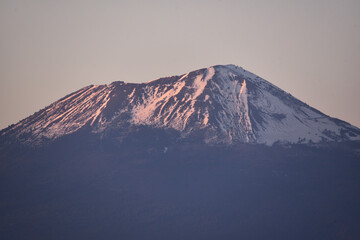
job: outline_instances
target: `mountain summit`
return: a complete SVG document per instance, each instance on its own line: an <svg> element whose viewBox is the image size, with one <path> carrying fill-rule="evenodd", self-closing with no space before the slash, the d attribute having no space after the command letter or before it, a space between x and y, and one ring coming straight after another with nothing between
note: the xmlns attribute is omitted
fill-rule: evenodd
<svg viewBox="0 0 360 240"><path fill-rule="evenodd" d="M21 142L33 144L38 144L74 133L81 129L86 129L96 134L105 135L114 130L118 131L127 130L132 126L147 126L152 128L178 132L180 139L196 138L203 142L213 144L255 143L271 145L278 142L283 143L312 143L334 141L360 140L360 130L345 122L328 116L302 102L265 80L235 65L218 65L207 68L196 70L180 76L167 77L141 84L114 82L108 85L94 85L88 86L68 95L20 122L5 129L1 132L1 136L14 138Z"/></svg>

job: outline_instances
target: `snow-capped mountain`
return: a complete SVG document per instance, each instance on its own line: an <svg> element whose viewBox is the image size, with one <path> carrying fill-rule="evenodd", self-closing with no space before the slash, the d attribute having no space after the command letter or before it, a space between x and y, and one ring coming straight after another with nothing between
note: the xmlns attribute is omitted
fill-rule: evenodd
<svg viewBox="0 0 360 240"><path fill-rule="evenodd" d="M75 132L82 128L88 128L92 133L104 134L112 129L124 130L129 126L145 125L166 130L171 129L177 131L182 138L199 137L203 142L213 144L233 144L238 142L249 143L257 143L271 145L276 142L297 143L307 143L312 142L360 140L360 130L352 125L324 114L302 102L265 80L239 67L232 65L219 65L198 70L179 76L168 77L141 84L114 82L108 85L88 86L68 95L20 122L5 129L1 132L2 136L13 137L22 142L37 143L58 138Z"/></svg>

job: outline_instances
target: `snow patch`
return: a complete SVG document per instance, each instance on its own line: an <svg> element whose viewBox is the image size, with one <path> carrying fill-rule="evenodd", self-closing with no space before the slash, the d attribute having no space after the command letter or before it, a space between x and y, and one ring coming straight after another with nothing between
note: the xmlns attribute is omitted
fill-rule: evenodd
<svg viewBox="0 0 360 240"><path fill-rule="evenodd" d="M205 77L201 74L196 77L193 84L193 89L194 87L195 91L193 95L193 99L197 99L198 96L202 94L208 82L215 74L215 69L212 67L211 67L206 70Z"/></svg>

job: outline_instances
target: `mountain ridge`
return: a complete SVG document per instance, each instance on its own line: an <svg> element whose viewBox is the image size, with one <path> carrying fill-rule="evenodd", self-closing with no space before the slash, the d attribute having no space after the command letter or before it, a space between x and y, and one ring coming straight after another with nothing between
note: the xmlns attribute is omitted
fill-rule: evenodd
<svg viewBox="0 0 360 240"><path fill-rule="evenodd" d="M90 85L69 94L20 122L1 131L0 136L16 138L23 142L39 144L45 141L50 141L75 132L88 125L93 133L104 134L105 130L123 128L128 125L140 126L144 125L160 129L172 129L178 131L183 139L200 134L203 142L213 144L256 143L271 145L277 142L296 143L311 143L315 142L360 140L360 129L345 122L328 116L302 102L276 86L252 73L234 65L217 65L192 71L182 75L161 78L145 83L128 83L117 81L103 85Z"/></svg>

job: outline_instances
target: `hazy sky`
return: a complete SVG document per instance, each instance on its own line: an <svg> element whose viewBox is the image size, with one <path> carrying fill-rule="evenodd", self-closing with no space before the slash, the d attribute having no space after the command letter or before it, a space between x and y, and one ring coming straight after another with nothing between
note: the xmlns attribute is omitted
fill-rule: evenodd
<svg viewBox="0 0 360 240"><path fill-rule="evenodd" d="M228 1L224 0L158 1L112 1L108 0L96 1L38 1L0 0L0 125L1 129L26 117L69 93L90 84L104 84L119 80L127 82L144 82L165 76L182 74L200 68L218 64L236 64L264 78L308 104L331 116L342 119L360 127L360 0L354 0L265 0L261 1L251 0Z"/></svg>

